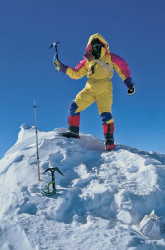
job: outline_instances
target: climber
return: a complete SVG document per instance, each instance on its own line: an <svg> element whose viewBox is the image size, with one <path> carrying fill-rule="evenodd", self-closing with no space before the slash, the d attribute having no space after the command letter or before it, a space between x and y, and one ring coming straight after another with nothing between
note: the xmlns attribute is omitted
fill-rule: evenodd
<svg viewBox="0 0 165 250"><path fill-rule="evenodd" d="M114 121L112 116L112 112L111 108L113 100L112 85L111 79L113 75L114 68L124 82L128 89L128 94L131 95L135 92L135 88L130 75L130 70L126 61L117 55L110 52L108 42L98 33L91 36L88 42L85 55L83 60L79 62L75 69L69 66L64 65L61 61L56 59L54 62L55 68L58 68L58 70L66 74L73 79L79 79L86 75L88 79L85 88L80 91L72 102L69 108L69 117L68 121L69 127L69 131L61 134L62 136L75 138L79 138L80 112L84 110L89 106L96 101L99 113L102 120L104 137L105 137L105 150L109 151L116 148L114 141Z"/></svg>

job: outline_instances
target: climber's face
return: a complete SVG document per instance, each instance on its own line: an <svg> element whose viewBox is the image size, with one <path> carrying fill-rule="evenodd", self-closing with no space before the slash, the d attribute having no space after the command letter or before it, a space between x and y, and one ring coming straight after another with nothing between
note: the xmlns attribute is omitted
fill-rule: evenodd
<svg viewBox="0 0 165 250"><path fill-rule="evenodd" d="M101 55L101 48L105 46L100 42L98 38L97 39L93 39L92 44L92 55L96 58L94 59L99 59Z"/></svg>

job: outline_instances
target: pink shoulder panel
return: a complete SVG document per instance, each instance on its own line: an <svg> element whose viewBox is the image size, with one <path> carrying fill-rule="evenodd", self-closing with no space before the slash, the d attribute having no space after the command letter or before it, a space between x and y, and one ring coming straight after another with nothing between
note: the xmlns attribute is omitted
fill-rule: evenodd
<svg viewBox="0 0 165 250"><path fill-rule="evenodd" d="M83 67L84 67L86 63L86 59L82 59L84 60L81 60L75 68L76 71L78 71Z"/></svg>
<svg viewBox="0 0 165 250"><path fill-rule="evenodd" d="M112 63L118 67L123 75L125 76L125 78L131 77L130 70L128 65L124 59L117 55L113 53L110 53L111 57Z"/></svg>

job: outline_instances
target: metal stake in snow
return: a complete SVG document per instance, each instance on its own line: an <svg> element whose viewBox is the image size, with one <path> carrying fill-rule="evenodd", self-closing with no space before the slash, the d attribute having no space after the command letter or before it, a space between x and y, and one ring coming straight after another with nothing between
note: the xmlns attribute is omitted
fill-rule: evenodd
<svg viewBox="0 0 165 250"><path fill-rule="evenodd" d="M38 106L37 107L34 99L34 107L33 105L34 110L35 120L35 124L36 138L36 144L37 156L37 160L38 174L38 181L41 181L40 176L40 170L39 161L39 157L38 142L38 137L37 122L36 113L36 109Z"/></svg>

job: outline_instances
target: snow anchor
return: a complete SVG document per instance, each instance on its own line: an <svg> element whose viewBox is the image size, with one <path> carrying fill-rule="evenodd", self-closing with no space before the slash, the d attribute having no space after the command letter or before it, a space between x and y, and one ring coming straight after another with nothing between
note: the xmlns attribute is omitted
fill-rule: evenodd
<svg viewBox="0 0 165 250"><path fill-rule="evenodd" d="M63 176L65 175L60 171L58 167L54 167L56 168L49 168L42 173L45 173L49 171L51 172L52 176L52 181L47 184L46 189L47 190L43 190L42 188L41 193L47 196L52 195L56 193L55 178L55 171L56 171ZM50 186L52 183L52 191L50 191Z"/></svg>

